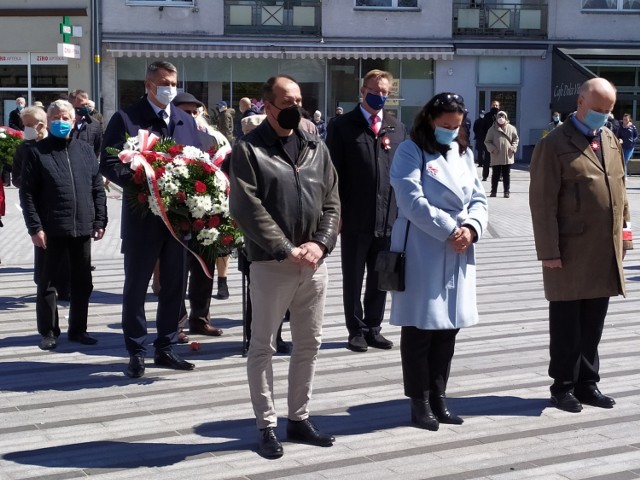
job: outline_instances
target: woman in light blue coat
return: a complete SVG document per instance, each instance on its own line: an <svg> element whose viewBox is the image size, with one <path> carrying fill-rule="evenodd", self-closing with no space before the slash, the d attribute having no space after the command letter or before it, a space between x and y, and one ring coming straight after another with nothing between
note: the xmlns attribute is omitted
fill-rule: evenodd
<svg viewBox="0 0 640 480"><path fill-rule="evenodd" d="M482 235L486 227L488 215L486 194L476 174L473 154L462 125L467 112L462 97L453 93L440 93L430 100L416 117L409 139L398 146L389 175L398 205L398 216L392 230L391 251L402 251L409 222L406 244L406 291L392 293L391 324L401 326L401 353L405 395L411 399L411 422L427 430L437 430L440 423L461 424L463 420L448 410L445 393L457 334L460 328L478 323L476 301L476 274L474 244Z"/></svg>

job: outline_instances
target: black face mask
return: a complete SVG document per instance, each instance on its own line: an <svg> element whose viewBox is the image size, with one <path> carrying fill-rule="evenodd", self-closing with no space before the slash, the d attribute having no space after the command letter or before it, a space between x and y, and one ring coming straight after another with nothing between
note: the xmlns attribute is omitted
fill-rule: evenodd
<svg viewBox="0 0 640 480"><path fill-rule="evenodd" d="M494 108L496 107L492 108L491 108L490 112L494 115L498 115L496 114L500 111L499 108Z"/></svg>
<svg viewBox="0 0 640 480"><path fill-rule="evenodd" d="M280 127L284 129L289 130L297 128L299 124L301 119L301 115L300 108L294 104L293 106L282 109L279 109L280 111L277 117L277 121Z"/></svg>

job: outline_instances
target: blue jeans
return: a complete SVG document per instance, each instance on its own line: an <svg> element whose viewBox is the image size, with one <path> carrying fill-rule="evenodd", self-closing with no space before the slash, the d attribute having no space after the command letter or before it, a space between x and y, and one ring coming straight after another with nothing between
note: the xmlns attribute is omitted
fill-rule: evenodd
<svg viewBox="0 0 640 480"><path fill-rule="evenodd" d="M627 167L628 163L631 158L634 151L634 148L629 148L631 149L623 149L624 158L625 166L625 176L627 173Z"/></svg>

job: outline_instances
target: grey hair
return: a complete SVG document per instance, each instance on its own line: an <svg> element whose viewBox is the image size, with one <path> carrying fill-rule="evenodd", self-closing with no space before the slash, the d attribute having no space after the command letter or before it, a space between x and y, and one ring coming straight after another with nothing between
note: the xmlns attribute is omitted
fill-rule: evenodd
<svg viewBox="0 0 640 480"><path fill-rule="evenodd" d="M58 99L50 104L47 110L47 115L48 117L52 116L53 112L57 111L61 112L65 112L70 114L71 119L75 119L75 110L71 103L65 100Z"/></svg>
<svg viewBox="0 0 640 480"><path fill-rule="evenodd" d="M165 70L171 72L175 72L177 75L177 69L172 63L164 61L155 61L147 66L146 74L145 79L150 81L154 78L158 70Z"/></svg>
<svg viewBox="0 0 640 480"><path fill-rule="evenodd" d="M42 123L46 126L48 124L46 112L40 107L36 106L29 106L22 110L20 113L21 118L24 118L26 116L30 116L36 119L38 122Z"/></svg>

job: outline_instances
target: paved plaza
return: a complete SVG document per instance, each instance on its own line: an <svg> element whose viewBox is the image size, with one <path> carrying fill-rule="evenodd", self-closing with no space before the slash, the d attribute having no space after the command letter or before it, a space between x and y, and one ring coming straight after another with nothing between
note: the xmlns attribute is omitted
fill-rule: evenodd
<svg viewBox="0 0 640 480"><path fill-rule="evenodd" d="M466 420L462 426L442 425L438 433L418 429L409 425L409 405L403 394L399 344L400 328L385 325L382 332L397 344L392 350L354 353L345 348L347 334L342 313L339 251L328 257L330 279L322 348L319 355L311 413L319 428L336 436L334 447L322 448L284 442L285 456L278 460L267 460L256 454L256 432L246 379L245 360L242 356L241 281L234 259L229 277L231 299L212 301L213 324L225 330L221 338L190 336L203 345L196 353L183 344L176 347L177 352L197 365L192 373L155 368L149 358L145 377L133 381L123 374L128 360L120 327L123 269L119 242L121 197L114 188L108 193L109 223L104 240L93 244L94 288L90 307L89 330L100 342L92 347L68 342L63 332L57 350L41 352L35 322L35 289L32 264L33 250L19 210L17 189L7 188L7 212L0 235L0 479L143 479L147 480L270 479L490 479L494 480L555 479L623 480L640 478L640 239L625 261L628 298L612 298L601 347L601 390L618 400L611 411L587 406L580 414L565 413L549 406L547 303L543 296L540 263L536 260L528 206L528 172L518 169L512 173L511 198L490 198L490 223L486 236L477 244L479 325L460 331L448 391L452 409ZM276 401L281 420L277 433L285 440L286 388L289 357L278 355L274 362ZM630 178L627 186L636 232L640 232L640 178ZM157 300L148 289L148 318L153 319ZM60 317L67 315L68 303L61 303Z"/></svg>

